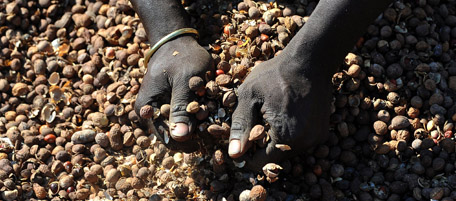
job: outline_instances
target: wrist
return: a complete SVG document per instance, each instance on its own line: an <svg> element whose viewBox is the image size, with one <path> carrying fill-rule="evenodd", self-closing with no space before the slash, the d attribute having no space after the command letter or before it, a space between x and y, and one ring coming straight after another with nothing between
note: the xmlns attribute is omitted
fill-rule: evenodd
<svg viewBox="0 0 456 201"><path fill-rule="evenodd" d="M182 6L180 0L131 0L133 6L135 10L138 14L141 20L148 37L150 44L154 44L162 38L168 34L176 30L183 28L189 28L190 24L188 20L189 19L186 12Z"/></svg>
<svg viewBox="0 0 456 201"><path fill-rule="evenodd" d="M181 35L174 38L165 43L159 48L156 51L150 58L150 59L147 65L149 66L152 63L154 63L154 60L159 59L165 57L167 57L167 55L171 55L176 51L180 53L181 53L182 48L190 49L194 49L199 46L199 45L196 39L193 35L189 35L187 34L185 35Z"/></svg>
<svg viewBox="0 0 456 201"><path fill-rule="evenodd" d="M198 32L194 29L190 28L183 28L172 32L161 38L161 39L151 46L151 48L146 52L144 60L145 64L146 67L152 55L162 46L168 42L181 36L188 35L190 34L195 36L198 37L200 37L199 36Z"/></svg>

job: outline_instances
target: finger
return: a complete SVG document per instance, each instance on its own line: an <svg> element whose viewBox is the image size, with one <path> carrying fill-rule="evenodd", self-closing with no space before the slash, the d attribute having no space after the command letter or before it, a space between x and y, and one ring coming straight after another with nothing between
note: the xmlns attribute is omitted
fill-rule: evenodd
<svg viewBox="0 0 456 201"><path fill-rule="evenodd" d="M237 158L243 155L248 149L251 144L248 140L251 129L257 121L258 115L258 110L257 112L258 104L254 100L244 96L240 96L238 104L233 114L233 118L231 126L230 141L228 151L229 155L233 158Z"/></svg>
<svg viewBox="0 0 456 201"><path fill-rule="evenodd" d="M169 103L170 91L170 86L167 81L167 80L163 78L167 76L156 75L152 75L152 71L149 70L146 75L145 75L139 91L136 99L134 109L138 116L140 116L140 110L143 106L147 105L151 105L155 107L159 107L160 105L165 103Z"/></svg>
<svg viewBox="0 0 456 201"><path fill-rule="evenodd" d="M192 129L192 124L190 114L186 110L187 105L190 101L192 94L188 86L188 81L182 80L175 80L175 84L173 87L171 97L171 107L170 116L169 120L171 124L171 136L174 140L179 141L187 141L190 137L190 133Z"/></svg>
<svg viewBox="0 0 456 201"><path fill-rule="evenodd" d="M157 121L153 123L157 129L157 133L161 136L166 147L167 147L172 150L177 151L182 151L188 153L194 152L200 148L198 141L191 139L193 140L188 140L184 142L177 141L172 138L170 139L168 138L167 141L165 135L169 136L170 130L167 125L164 121Z"/></svg>

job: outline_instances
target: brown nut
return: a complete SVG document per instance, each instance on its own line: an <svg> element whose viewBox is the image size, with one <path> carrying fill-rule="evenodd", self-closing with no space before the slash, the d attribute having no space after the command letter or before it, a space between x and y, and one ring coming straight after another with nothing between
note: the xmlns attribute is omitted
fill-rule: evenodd
<svg viewBox="0 0 456 201"><path fill-rule="evenodd" d="M140 117L143 118L148 119L153 117L154 115L154 110L152 106L150 105L146 105L142 107L141 106L140 113Z"/></svg>
<svg viewBox="0 0 456 201"><path fill-rule="evenodd" d="M168 118L169 118L170 112L170 104L163 104L160 108L160 113L163 117Z"/></svg>
<svg viewBox="0 0 456 201"><path fill-rule="evenodd" d="M388 129L387 124L385 122L381 121L377 121L375 122L374 122L373 126L376 134L381 135L385 135L387 133Z"/></svg>
<svg viewBox="0 0 456 201"><path fill-rule="evenodd" d="M249 195L249 199L252 201L265 201L267 198L267 192L265 188L263 186L259 185L254 185L250 191Z"/></svg>
<svg viewBox="0 0 456 201"><path fill-rule="evenodd" d="M199 109L199 105L198 102L194 101L190 102L187 106L186 110L189 114L190 113L194 114L198 112L200 108Z"/></svg>
<svg viewBox="0 0 456 201"><path fill-rule="evenodd" d="M204 87L204 82L202 78L198 76L194 76L189 79L189 86L190 90L194 91L198 91L200 89Z"/></svg>
<svg viewBox="0 0 456 201"><path fill-rule="evenodd" d="M266 134L264 126L260 125L256 125L251 129L249 137L249 141L253 141L258 140L264 138Z"/></svg>

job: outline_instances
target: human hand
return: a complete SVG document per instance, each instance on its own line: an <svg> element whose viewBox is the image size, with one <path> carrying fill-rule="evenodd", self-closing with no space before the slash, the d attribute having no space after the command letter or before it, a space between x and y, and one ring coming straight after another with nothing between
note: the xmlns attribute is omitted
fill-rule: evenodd
<svg viewBox="0 0 456 201"><path fill-rule="evenodd" d="M327 139L328 133L330 110L330 97L331 93L330 80L325 78L312 76L311 70L307 71L305 69L314 69L318 67L297 62L293 63L283 53L273 59L257 65L238 89L239 101L236 109L233 114L233 118L231 126L230 142L228 152L232 158L240 158L246 161L246 167L253 170L259 170L266 164L270 162L277 162L311 148ZM261 116L270 126L269 134L270 140L265 148L256 150L252 156L244 155L252 144L248 139L251 128L257 124L261 124ZM278 144L285 144L291 147L291 151L283 151L275 146ZM303 67L300 65L308 65Z"/></svg>
<svg viewBox="0 0 456 201"><path fill-rule="evenodd" d="M135 110L139 117L141 107L148 105L156 105L157 107L163 104L170 103L171 106L169 118L169 122L171 129L170 134L174 141L170 143L179 150L179 144L185 144L182 142L188 140L193 129L193 123L194 119L186 112L186 107L188 103L194 99L195 94L190 89L188 85L190 77L197 76L202 77L210 67L212 63L211 57L207 51L197 43L197 42L192 36L182 36L166 43L157 50L148 63L148 69L143 81L135 103Z"/></svg>

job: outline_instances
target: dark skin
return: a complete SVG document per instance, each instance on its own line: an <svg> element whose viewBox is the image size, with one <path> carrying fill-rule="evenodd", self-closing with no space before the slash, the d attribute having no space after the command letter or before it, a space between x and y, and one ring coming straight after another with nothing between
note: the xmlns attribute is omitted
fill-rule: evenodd
<svg viewBox="0 0 456 201"><path fill-rule="evenodd" d="M307 22L293 38L281 54L255 67L238 90L239 100L233 115L228 153L233 158L241 158L247 162L247 167L258 170L266 163L279 161L308 150L327 139L329 123L331 90L330 78L354 44L364 32L366 28L393 0L321 0ZM211 65L209 54L199 46L193 37L183 36L167 43L158 50L151 60L136 102L137 112L143 105L166 101L171 96L172 115L169 121L178 125L170 131L174 141L185 143L192 130L192 119L185 111L185 107L192 98L192 94L188 88L188 79L193 76L203 74ZM185 11L177 0L132 0L132 4L139 15L149 36L152 45L165 35L180 28L189 27ZM251 157L243 156L250 146L248 139L251 128L262 121L261 117L269 123L271 140L266 148L258 150ZM285 144L291 146L291 151L282 151L274 145ZM177 57L172 56L173 51L179 51Z"/></svg>

